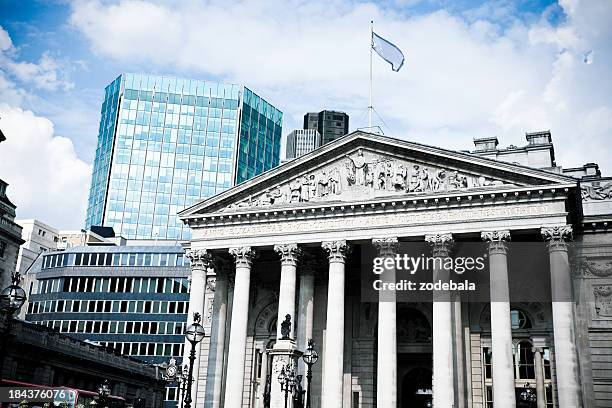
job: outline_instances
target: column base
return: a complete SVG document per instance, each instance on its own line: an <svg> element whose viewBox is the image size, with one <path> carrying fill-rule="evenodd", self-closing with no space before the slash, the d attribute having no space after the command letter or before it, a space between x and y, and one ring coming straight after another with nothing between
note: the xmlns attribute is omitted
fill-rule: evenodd
<svg viewBox="0 0 612 408"><path fill-rule="evenodd" d="M281 390L281 385L278 379L280 373L283 367L285 368L285 373L287 376L287 366L294 372L297 377L298 373L297 368L299 359L303 353L297 349L296 341L289 339L285 340L278 340L273 347L268 353L268 357L272 362L271 383L271 391L270 408L293 408L293 399L296 393L300 392L306 388L305 379L303 378L300 384L295 387L295 393L289 392L287 396L287 402L285 406L285 392Z"/></svg>

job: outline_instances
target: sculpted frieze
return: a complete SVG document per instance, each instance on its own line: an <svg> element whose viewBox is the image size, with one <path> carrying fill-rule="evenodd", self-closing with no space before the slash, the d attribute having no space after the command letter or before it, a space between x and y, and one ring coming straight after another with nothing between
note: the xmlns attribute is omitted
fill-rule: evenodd
<svg viewBox="0 0 612 408"><path fill-rule="evenodd" d="M581 195L583 201L604 200L612 200L612 181L607 183L603 183L596 181L589 184L581 184Z"/></svg>
<svg viewBox="0 0 612 408"><path fill-rule="evenodd" d="M504 184L502 181L475 174L471 174L436 166L430 166L360 149L350 155L346 155L339 160L308 173L299 175L288 181L272 187L230 206L224 210L254 207L264 207L298 203L336 201L348 201L358 199L368 199L409 193L418 194L437 192L456 191Z"/></svg>
<svg viewBox="0 0 612 408"><path fill-rule="evenodd" d="M601 317L612 317L612 285L601 285L593 288L593 292L595 300L595 306L596 314Z"/></svg>

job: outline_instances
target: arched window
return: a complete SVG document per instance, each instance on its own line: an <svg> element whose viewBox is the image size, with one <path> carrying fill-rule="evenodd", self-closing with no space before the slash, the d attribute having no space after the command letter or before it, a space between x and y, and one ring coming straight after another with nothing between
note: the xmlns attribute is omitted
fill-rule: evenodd
<svg viewBox="0 0 612 408"><path fill-rule="evenodd" d="M522 340L516 346L514 355L515 369L515 379L531 379L535 380L534 357L533 347L530 341Z"/></svg>
<svg viewBox="0 0 612 408"><path fill-rule="evenodd" d="M518 309L512 309L510 313L511 313L511 326L513 330L518 329L528 329L533 327L530 320L525 313Z"/></svg>

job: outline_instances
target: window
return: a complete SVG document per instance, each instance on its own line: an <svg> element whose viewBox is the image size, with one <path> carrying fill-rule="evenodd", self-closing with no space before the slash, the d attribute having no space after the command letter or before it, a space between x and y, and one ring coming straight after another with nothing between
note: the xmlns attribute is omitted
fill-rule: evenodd
<svg viewBox="0 0 612 408"><path fill-rule="evenodd" d="M522 379L535 379L534 358L533 348L532 344L528 341L524 340L519 342L516 347L515 354L516 374L515 378Z"/></svg>
<svg viewBox="0 0 612 408"><path fill-rule="evenodd" d="M510 312L511 314L511 325L513 330L520 329L527 329L532 327L531 322L522 310L514 309Z"/></svg>

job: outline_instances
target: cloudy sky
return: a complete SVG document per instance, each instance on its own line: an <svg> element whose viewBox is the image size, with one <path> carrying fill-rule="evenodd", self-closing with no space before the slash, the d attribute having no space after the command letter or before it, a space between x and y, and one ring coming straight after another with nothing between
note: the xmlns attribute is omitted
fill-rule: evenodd
<svg viewBox="0 0 612 408"><path fill-rule="evenodd" d="M612 1L606 0L390 0L382 2L346 0L223 0L151 1L134 0L102 1L0 0L0 127L9 139L0 145L0 177L10 183L9 196L18 206L18 218L37 218L60 228L80 228L83 224L104 86L122 72L142 72L244 83L284 111L283 134L300 127L304 112L325 109L345 110L351 117L351 130L367 126L369 35L369 20L374 20L377 33L400 46L407 60L397 74L381 59L374 59L374 119L387 135L455 149L472 149L472 138L497 135L502 146L525 144L524 132L551 129L558 163L566 168L596 161L605 173L612 176Z"/></svg>

